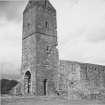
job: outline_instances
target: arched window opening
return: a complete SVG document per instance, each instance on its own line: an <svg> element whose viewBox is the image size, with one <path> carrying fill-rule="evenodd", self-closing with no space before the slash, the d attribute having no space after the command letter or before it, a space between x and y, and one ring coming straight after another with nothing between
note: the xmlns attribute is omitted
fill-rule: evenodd
<svg viewBox="0 0 105 105"><path fill-rule="evenodd" d="M30 93L31 81L31 74L28 70L25 74L24 79L24 83L25 93L29 93L28 94Z"/></svg>

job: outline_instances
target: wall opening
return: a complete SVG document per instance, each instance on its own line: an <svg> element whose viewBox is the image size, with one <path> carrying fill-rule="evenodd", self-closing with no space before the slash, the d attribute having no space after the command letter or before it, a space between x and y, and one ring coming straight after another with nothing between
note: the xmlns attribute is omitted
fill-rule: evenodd
<svg viewBox="0 0 105 105"><path fill-rule="evenodd" d="M46 78L43 82L44 88L44 94L46 97L47 93L47 80Z"/></svg>
<svg viewBox="0 0 105 105"><path fill-rule="evenodd" d="M45 21L45 28L48 29L49 29L49 25L47 21Z"/></svg>
<svg viewBox="0 0 105 105"><path fill-rule="evenodd" d="M24 79L24 86L25 92L26 94L30 94L31 82L31 74L28 70L25 74Z"/></svg>

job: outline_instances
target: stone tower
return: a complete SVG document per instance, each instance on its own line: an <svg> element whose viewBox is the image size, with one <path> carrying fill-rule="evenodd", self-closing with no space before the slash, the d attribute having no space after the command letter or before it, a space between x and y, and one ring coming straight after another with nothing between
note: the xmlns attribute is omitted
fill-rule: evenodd
<svg viewBox="0 0 105 105"><path fill-rule="evenodd" d="M22 89L24 95L28 95L32 94L40 96L54 94L57 88L58 76L58 62L59 60L57 46L58 45L57 40L57 32L56 15L56 11L55 9L48 0L29 0L29 1L24 11L23 16L23 26L22 45L22 70L21 68L22 80L23 84Z"/></svg>

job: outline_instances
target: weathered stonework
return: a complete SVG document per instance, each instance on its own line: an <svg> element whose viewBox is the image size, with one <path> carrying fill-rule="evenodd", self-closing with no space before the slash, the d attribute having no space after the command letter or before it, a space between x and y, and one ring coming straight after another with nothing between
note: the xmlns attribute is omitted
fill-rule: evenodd
<svg viewBox="0 0 105 105"><path fill-rule="evenodd" d="M59 89L62 90L67 91L68 95L70 99L73 98L77 98L75 97L79 98L82 97L80 98L85 98L89 96L94 95L96 99L97 94L98 95L102 93L99 92L104 91L105 91L105 66L99 65L91 64L76 62L66 61L62 60L61 62L60 60L59 73Z"/></svg>
<svg viewBox="0 0 105 105"><path fill-rule="evenodd" d="M23 18L23 29L22 54L22 76L23 84L22 89L24 94L27 95L31 94L40 95L47 95L54 94L57 88L58 84L58 60L58 51L56 47L57 45L57 34L56 15L56 11L53 7L48 0L30 0L27 5L25 11L24 9Z"/></svg>
<svg viewBox="0 0 105 105"><path fill-rule="evenodd" d="M58 45L57 40L57 30L56 15L56 11L53 6L52 6L48 0L29 0L29 1L24 11L23 16L23 26L22 47L22 66L21 70L22 78L22 93L25 95L38 95L36 96L51 95L56 94L60 95L61 90L63 94L65 91L65 95L69 97L71 99L81 98L85 98L89 96L91 98L92 95L96 96L95 97L105 91L105 66L77 62L65 61L63 60L59 61L59 56L57 46Z"/></svg>
<svg viewBox="0 0 105 105"><path fill-rule="evenodd" d="M22 85L20 80L18 83L18 84L9 91L9 95L15 95L13 96L17 95L15 96L21 96L22 94L21 87Z"/></svg>

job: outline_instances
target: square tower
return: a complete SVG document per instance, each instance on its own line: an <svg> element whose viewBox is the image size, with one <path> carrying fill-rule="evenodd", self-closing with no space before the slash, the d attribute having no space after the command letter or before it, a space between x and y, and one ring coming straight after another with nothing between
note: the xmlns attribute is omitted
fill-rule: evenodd
<svg viewBox="0 0 105 105"><path fill-rule="evenodd" d="M58 64L59 60L57 46L58 45L57 40L57 30L56 15L56 11L55 9L48 0L29 0L29 1L23 13L23 26L22 45L22 67L21 71L23 83L22 90L24 94L25 95L34 94L40 96L54 94L57 88L58 76Z"/></svg>

